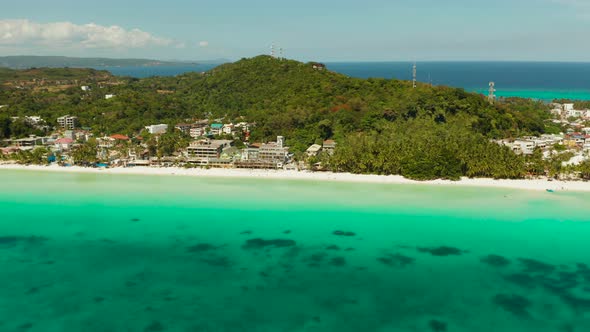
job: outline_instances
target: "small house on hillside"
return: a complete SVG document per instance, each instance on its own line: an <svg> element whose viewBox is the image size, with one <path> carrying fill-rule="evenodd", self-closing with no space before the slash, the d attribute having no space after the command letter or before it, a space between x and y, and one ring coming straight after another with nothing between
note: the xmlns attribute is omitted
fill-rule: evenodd
<svg viewBox="0 0 590 332"><path fill-rule="evenodd" d="M313 69L318 70L324 70L326 69L326 65L322 63L314 62L310 63L310 65L311 65Z"/></svg>
<svg viewBox="0 0 590 332"><path fill-rule="evenodd" d="M311 157L312 156L316 156L321 152L322 148L322 146L318 144L313 144L306 150L306 154Z"/></svg>
<svg viewBox="0 0 590 332"><path fill-rule="evenodd" d="M210 129L211 127L211 134L214 135L220 135L222 132L223 128L223 124L217 123L213 123L215 124L211 124Z"/></svg>
<svg viewBox="0 0 590 332"><path fill-rule="evenodd" d="M70 150L74 143L74 140L70 138L59 138L61 139L57 139L54 143L55 148L58 150L65 151Z"/></svg>
<svg viewBox="0 0 590 332"><path fill-rule="evenodd" d="M333 154L337 144L334 140L325 140L323 143L322 149L329 154Z"/></svg>

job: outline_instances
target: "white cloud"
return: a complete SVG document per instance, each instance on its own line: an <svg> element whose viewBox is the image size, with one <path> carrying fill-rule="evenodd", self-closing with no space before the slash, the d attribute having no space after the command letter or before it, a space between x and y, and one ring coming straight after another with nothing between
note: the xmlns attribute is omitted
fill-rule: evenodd
<svg viewBox="0 0 590 332"><path fill-rule="evenodd" d="M209 46L209 42L207 41L200 41L199 44L200 47L207 47Z"/></svg>
<svg viewBox="0 0 590 332"><path fill-rule="evenodd" d="M92 23L80 25L69 22L39 23L34 22L24 19L8 19L4 20L0 20L0 45L21 45L28 46L35 45L88 48L141 48L153 46L168 46L174 44L173 40L154 36L147 32L137 29L127 30L119 26L103 26Z"/></svg>

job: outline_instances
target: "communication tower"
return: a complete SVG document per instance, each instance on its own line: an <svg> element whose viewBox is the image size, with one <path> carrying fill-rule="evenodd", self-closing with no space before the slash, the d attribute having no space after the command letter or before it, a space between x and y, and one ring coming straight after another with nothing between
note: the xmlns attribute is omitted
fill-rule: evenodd
<svg viewBox="0 0 590 332"><path fill-rule="evenodd" d="M416 88L417 86L417 66L415 62L413 65L412 71L413 79L413 88Z"/></svg>
<svg viewBox="0 0 590 332"><path fill-rule="evenodd" d="M490 82L489 84L488 97L488 101L493 104L494 103L496 99L496 95L495 93L496 91L495 86L495 82Z"/></svg>

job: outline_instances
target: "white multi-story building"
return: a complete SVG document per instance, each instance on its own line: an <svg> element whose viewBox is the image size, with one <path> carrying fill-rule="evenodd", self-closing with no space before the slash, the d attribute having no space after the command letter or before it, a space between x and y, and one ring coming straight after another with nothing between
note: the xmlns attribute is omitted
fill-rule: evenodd
<svg viewBox="0 0 590 332"><path fill-rule="evenodd" d="M208 139L192 142L187 149L187 156L192 159L215 159L220 158L221 153L225 148L230 147L233 141L229 140L211 140Z"/></svg>
<svg viewBox="0 0 590 332"><path fill-rule="evenodd" d="M524 140L515 140L512 144L512 148L515 153L528 155L529 154L533 154L535 147L535 142L532 140L526 140L522 139Z"/></svg>
<svg viewBox="0 0 590 332"><path fill-rule="evenodd" d="M272 142L261 145L259 149L259 159L279 163L283 163L287 161L288 154L289 148L284 146L284 136L278 136L276 142Z"/></svg>
<svg viewBox="0 0 590 332"><path fill-rule="evenodd" d="M231 135L234 129L234 125L230 123L231 124L224 124L222 128L222 133L224 134Z"/></svg>
<svg viewBox="0 0 590 332"><path fill-rule="evenodd" d="M160 124L156 125L146 126L145 129L151 134L163 134L167 132L168 126L167 124Z"/></svg>
<svg viewBox="0 0 590 332"><path fill-rule="evenodd" d="M66 129L73 130L76 126L78 122L78 118L75 116L71 116L68 115L60 117L56 120L61 128Z"/></svg>
<svg viewBox="0 0 590 332"><path fill-rule="evenodd" d="M44 122L44 120L39 116L25 116L25 121L30 124L34 126L38 125Z"/></svg>
<svg viewBox="0 0 590 332"><path fill-rule="evenodd" d="M196 127L194 127L190 128L189 133L189 134L192 138L196 139L205 135L207 130L206 131L206 127L200 126Z"/></svg>

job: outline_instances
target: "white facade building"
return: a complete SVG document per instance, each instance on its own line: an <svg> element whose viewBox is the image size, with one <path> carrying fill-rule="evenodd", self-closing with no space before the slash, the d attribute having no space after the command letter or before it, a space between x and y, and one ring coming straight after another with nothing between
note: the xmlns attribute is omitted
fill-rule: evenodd
<svg viewBox="0 0 590 332"><path fill-rule="evenodd" d="M156 125L146 126L145 129L151 134L163 134L167 132L168 126L167 124L160 124Z"/></svg>
<svg viewBox="0 0 590 332"><path fill-rule="evenodd" d="M231 135L234 129L234 125L230 123L231 124L224 124L222 129L222 133L224 134Z"/></svg>

